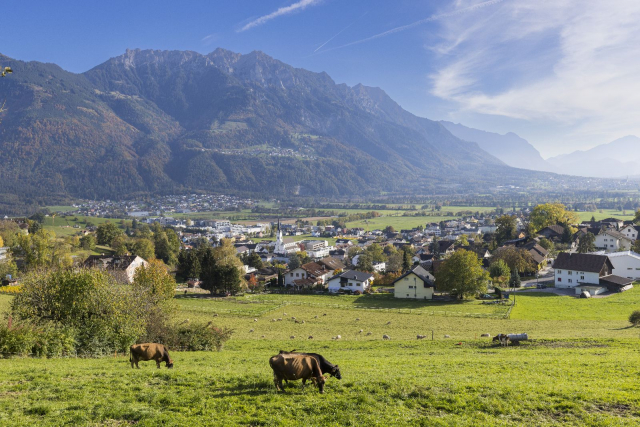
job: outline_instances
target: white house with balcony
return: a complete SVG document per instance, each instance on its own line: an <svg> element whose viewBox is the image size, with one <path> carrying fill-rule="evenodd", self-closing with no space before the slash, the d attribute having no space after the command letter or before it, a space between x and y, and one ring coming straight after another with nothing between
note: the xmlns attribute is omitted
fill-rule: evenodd
<svg viewBox="0 0 640 427"><path fill-rule="evenodd" d="M597 249L603 250L608 253L627 250L630 250L633 243L631 239L624 234L614 230L608 229L602 229L595 237L595 245Z"/></svg>
<svg viewBox="0 0 640 427"><path fill-rule="evenodd" d="M371 288L373 281L373 275L369 273L352 270L347 270L332 277L328 282L328 292L337 293L341 291L349 291L353 292L358 291L363 292Z"/></svg>

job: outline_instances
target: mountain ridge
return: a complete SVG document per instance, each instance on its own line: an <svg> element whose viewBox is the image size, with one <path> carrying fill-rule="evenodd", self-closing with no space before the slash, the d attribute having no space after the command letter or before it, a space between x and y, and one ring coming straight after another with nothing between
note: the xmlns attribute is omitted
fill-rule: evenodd
<svg viewBox="0 0 640 427"><path fill-rule="evenodd" d="M43 200L54 195L93 198L113 198L138 194L200 191L329 196L362 195L413 190L430 192L462 187L482 188L477 178L482 176L484 185L523 183L538 176L510 168L475 144L455 137L441 123L407 113L381 89L358 85L336 84L327 73L317 73L291 66L258 51L244 55L219 48L206 55L190 51L129 50L81 74L70 73L54 64L18 61L2 56L3 65L12 66L14 74L0 82L0 99L8 99L0 130L0 162L8 166L0 170L0 207L16 197L30 197Z"/></svg>

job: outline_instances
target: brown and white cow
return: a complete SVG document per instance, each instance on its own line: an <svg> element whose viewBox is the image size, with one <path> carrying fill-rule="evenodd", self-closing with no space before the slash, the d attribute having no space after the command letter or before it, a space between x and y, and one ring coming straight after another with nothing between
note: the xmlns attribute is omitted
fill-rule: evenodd
<svg viewBox="0 0 640 427"><path fill-rule="evenodd" d="M301 379L303 388L307 380L312 379L318 387L320 393L323 393L325 380L322 374L318 361L311 355L295 354L279 354L271 357L269 362L274 374L274 383L278 391L283 390L282 380L292 381Z"/></svg>
<svg viewBox="0 0 640 427"><path fill-rule="evenodd" d="M166 362L166 368L173 368L173 363L165 346L161 344L153 343L145 343L143 344L138 344L130 346L130 357L131 367L139 368L138 363L140 361L147 361L152 360L156 361L157 368L160 368L160 362Z"/></svg>

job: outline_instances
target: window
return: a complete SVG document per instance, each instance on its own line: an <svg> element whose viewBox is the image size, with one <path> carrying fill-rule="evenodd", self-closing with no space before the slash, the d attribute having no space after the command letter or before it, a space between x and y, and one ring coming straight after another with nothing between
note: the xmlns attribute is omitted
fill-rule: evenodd
<svg viewBox="0 0 640 427"><path fill-rule="evenodd" d="M581 276L580 279L583 280L584 280L584 276Z"/></svg>
<svg viewBox="0 0 640 427"><path fill-rule="evenodd" d="M293 273L290 273L290 276L293 277Z"/></svg>
<svg viewBox="0 0 640 427"><path fill-rule="evenodd" d="M411 295L407 294L405 295L408 297Z"/></svg>
<svg viewBox="0 0 640 427"><path fill-rule="evenodd" d="M573 273L573 271L568 271L568 275L572 275Z"/></svg>
<svg viewBox="0 0 640 427"><path fill-rule="evenodd" d="M557 278L558 282L561 282L562 280L562 278Z"/></svg>
<svg viewBox="0 0 640 427"><path fill-rule="evenodd" d="M632 270L632 268L627 268L628 270Z"/></svg>
<svg viewBox="0 0 640 427"><path fill-rule="evenodd" d="M558 274L562 273L562 270L557 270L557 272Z"/></svg>
<svg viewBox="0 0 640 427"><path fill-rule="evenodd" d="M410 285L409 288L409 289L413 289L414 287Z"/></svg>
<svg viewBox="0 0 640 427"><path fill-rule="evenodd" d="M572 283L572 279L568 279L568 283Z"/></svg>
<svg viewBox="0 0 640 427"><path fill-rule="evenodd" d="M299 273L296 273L296 277L299 277Z"/></svg>

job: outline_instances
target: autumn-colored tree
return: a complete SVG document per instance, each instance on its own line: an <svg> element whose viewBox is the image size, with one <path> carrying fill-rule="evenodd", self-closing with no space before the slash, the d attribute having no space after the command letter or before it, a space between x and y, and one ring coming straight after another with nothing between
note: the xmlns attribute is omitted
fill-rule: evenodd
<svg viewBox="0 0 640 427"><path fill-rule="evenodd" d="M536 269L535 261L529 251L511 246L508 246L497 249L492 259L494 263L500 260L505 262L511 271L517 270L521 272L534 272Z"/></svg>
<svg viewBox="0 0 640 427"><path fill-rule="evenodd" d="M146 264L137 268L134 275L133 286L146 291L155 296L161 301L172 300L175 294L176 283L174 277L170 274L167 266L162 261L155 259L149 259Z"/></svg>
<svg viewBox="0 0 640 427"><path fill-rule="evenodd" d="M574 212L568 211L564 205L559 203L544 203L536 206L531 213L529 220L529 233L533 235L548 226L560 224L565 224L569 226L571 234L575 233L576 230L571 226L578 223L580 221L578 215Z"/></svg>

